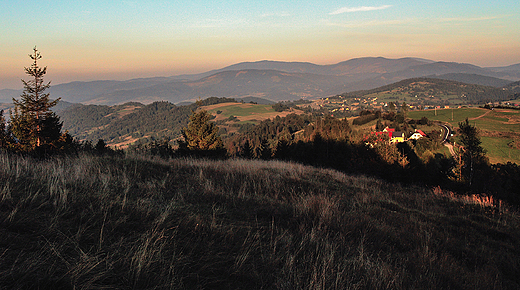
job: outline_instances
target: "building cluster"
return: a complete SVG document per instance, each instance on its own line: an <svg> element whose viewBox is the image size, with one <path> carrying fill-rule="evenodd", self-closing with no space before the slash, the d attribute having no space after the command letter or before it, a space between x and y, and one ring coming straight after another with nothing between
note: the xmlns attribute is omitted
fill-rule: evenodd
<svg viewBox="0 0 520 290"><path fill-rule="evenodd" d="M427 136L423 131L419 129L415 129L415 132L407 138L405 132L396 131L392 128L386 127L383 131L377 132L372 132L364 138L365 144L370 145L374 145L380 142L388 142L391 144L403 142L410 140L417 140Z"/></svg>

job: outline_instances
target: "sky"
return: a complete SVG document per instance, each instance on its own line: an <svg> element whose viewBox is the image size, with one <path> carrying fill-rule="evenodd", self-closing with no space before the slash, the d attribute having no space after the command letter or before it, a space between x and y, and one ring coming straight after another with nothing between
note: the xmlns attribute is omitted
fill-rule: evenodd
<svg viewBox="0 0 520 290"><path fill-rule="evenodd" d="M520 1L464 1L458 0L444 1L384 0L380 1L292 0L263 0L259 1L237 0L204 1L118 0L63 1L57 0L0 0L0 88L19 89L23 86L20 79L27 79L23 69L33 63L28 56L36 45L43 57L38 64L48 67L46 78L56 84L73 81L106 80L122 80L141 77L168 76L189 73L198 73L220 68L240 62L265 60L310 62L318 64L333 64L354 58L380 56L389 58L416 57L434 60L470 63L481 66L502 66L520 63Z"/></svg>

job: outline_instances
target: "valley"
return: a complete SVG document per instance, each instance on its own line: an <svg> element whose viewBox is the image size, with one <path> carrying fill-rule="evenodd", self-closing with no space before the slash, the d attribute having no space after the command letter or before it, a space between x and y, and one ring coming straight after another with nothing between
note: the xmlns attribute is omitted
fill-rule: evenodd
<svg viewBox="0 0 520 290"><path fill-rule="evenodd" d="M176 76L132 79L124 81L103 80L86 82L74 82L54 85L48 90L54 98L61 97L63 101L74 103L105 105L113 105L134 102L148 104L158 101L165 101L176 104L184 102L193 102L200 98L221 97L240 99L255 97L266 99L276 102L291 100L324 98L351 92L374 89L408 79L424 77L458 81L466 83L498 87L504 87L508 84L520 80L520 67L516 66L485 68L466 63L443 62L413 58L392 59L380 57L366 57L353 59L329 65L317 65L312 63L271 61L245 62L198 74ZM10 103L12 98L20 95L20 91L4 89L0 91L0 102Z"/></svg>
<svg viewBox="0 0 520 290"><path fill-rule="evenodd" d="M401 112L405 103L408 118L415 119L425 118L450 123L453 128L467 117L480 129L485 147L492 162L519 162L517 155L518 134L520 128L516 120L516 111L495 110L483 116L478 107L484 104L514 108L520 105L520 91L518 66L499 68L483 68L468 64L438 62L421 59L405 58L397 59L375 58L359 58L332 65L316 65L309 63L265 61L242 63L201 74L120 81L75 82L51 87L51 96L63 98L55 109L63 121L63 129L79 140L95 142L102 138L108 145L119 148L160 140L167 140L175 147L182 128L187 125L191 112L197 108L194 101L203 100L203 108L209 112L220 129L220 135L226 139L242 133L265 120L284 117L290 114L309 114L315 116L331 115L337 118L350 118L351 126L355 117L366 111ZM355 129L361 132L369 131L376 125L374 121ZM0 97L5 99L16 94L14 90L1 90ZM9 118L7 111L13 104L3 103L4 117ZM209 95L219 96L202 100ZM422 128L427 131L435 130L430 128ZM79 101L85 104L70 103Z"/></svg>

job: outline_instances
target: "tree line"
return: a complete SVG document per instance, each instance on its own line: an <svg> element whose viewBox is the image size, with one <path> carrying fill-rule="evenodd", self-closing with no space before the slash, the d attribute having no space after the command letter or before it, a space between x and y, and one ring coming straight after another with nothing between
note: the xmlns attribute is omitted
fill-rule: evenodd
<svg viewBox="0 0 520 290"><path fill-rule="evenodd" d="M300 115L292 114L263 121L245 131L222 140L218 133L219 129L208 112L197 107L204 105L228 101L227 99L211 98L187 107L191 112L187 125L180 130L182 137L177 142L179 147L175 148L167 137L131 147L129 151L158 155L167 158L178 156L188 156L214 158L278 159L337 169L347 173L372 175L397 182L442 185L457 191L487 192L501 198L520 205L520 168L514 163L490 165L481 144L477 129L466 121L459 124L458 132L461 144L455 157L431 153L439 144L435 137L393 145L385 140L381 142L369 142L351 126L348 120L335 118L328 115ZM59 118L51 109L59 100L51 100L46 90L51 84L43 81L47 68L38 66L41 55L35 47L30 57L34 63L24 71L31 79L23 82L24 90L20 100L13 99L15 109L9 111L10 117L8 123L0 113L0 146L3 150L41 155L82 150L102 153L115 152L101 139L94 145L89 142L78 142L67 132L62 132L62 123ZM406 111L404 103L399 114L392 112L384 114L367 111L360 116L360 122L378 119L377 127L383 127L382 119L404 130L416 122L424 123L429 120L416 120L405 122ZM156 106L165 105L159 102Z"/></svg>

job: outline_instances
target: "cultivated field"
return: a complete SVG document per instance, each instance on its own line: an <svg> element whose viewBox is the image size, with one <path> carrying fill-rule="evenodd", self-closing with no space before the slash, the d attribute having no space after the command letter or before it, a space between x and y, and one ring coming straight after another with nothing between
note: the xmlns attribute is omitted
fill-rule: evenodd
<svg viewBox="0 0 520 290"><path fill-rule="evenodd" d="M501 163L512 162L520 164L520 110L500 109L489 110L480 108L461 108L457 109L444 109L420 111L412 111L408 113L408 117L418 119L424 116L431 120L436 120L448 123L454 128L458 128L458 124L468 118L471 124L479 128L483 147L487 150L487 155L492 163ZM456 141L456 138L452 141Z"/></svg>
<svg viewBox="0 0 520 290"><path fill-rule="evenodd" d="M271 119L277 116L284 117L292 113L300 114L304 112L298 110L292 109L289 111L278 112L273 109L272 105L268 105L245 103L223 103L214 105L201 107L216 117L215 121L223 120L227 119L232 116L237 118L239 122L244 123L257 123L263 120L271 118Z"/></svg>

